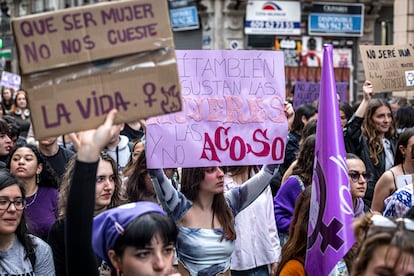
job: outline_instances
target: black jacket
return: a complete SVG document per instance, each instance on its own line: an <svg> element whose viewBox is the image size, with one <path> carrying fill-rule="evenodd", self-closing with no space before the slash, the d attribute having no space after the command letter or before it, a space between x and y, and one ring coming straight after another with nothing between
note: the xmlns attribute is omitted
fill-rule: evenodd
<svg viewBox="0 0 414 276"><path fill-rule="evenodd" d="M344 139L346 151L350 153L353 153L360 157L364 163L366 167L366 171L370 173L371 175L370 179L367 182L367 190L364 199L366 206L370 208L371 206L374 190L376 183L380 177L385 171L385 153L383 150L378 157L379 163L376 167L370 157L369 149L368 145L367 138L362 135L361 127L363 120L361 117L353 116L346 125L344 129ZM390 140L393 156L395 155L397 144L397 140L395 136L388 140Z"/></svg>

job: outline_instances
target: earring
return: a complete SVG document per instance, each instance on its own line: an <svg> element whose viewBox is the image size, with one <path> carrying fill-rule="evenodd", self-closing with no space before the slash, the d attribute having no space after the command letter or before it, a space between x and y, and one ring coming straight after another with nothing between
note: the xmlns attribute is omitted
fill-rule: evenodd
<svg viewBox="0 0 414 276"><path fill-rule="evenodd" d="M40 182L40 174L36 174L36 184L39 184Z"/></svg>
<svg viewBox="0 0 414 276"><path fill-rule="evenodd" d="M120 270L119 267L116 267L116 274L117 276L121 276L122 275Z"/></svg>
<svg viewBox="0 0 414 276"><path fill-rule="evenodd" d="M405 160L405 153L402 154L403 160Z"/></svg>

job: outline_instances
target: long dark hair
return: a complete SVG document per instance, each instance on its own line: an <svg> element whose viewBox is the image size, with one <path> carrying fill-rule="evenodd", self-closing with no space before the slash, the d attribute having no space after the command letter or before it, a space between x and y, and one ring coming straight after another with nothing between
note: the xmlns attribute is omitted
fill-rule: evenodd
<svg viewBox="0 0 414 276"><path fill-rule="evenodd" d="M301 192L297 199L294 210L292 221L290 226L288 239L282 249L282 254L280 263L279 263L276 275L279 275L284 265L290 260L297 258L305 260L307 244L308 223L309 219L309 213L312 187L308 185L303 192Z"/></svg>
<svg viewBox="0 0 414 276"><path fill-rule="evenodd" d="M39 175L39 183L36 183L41 187L46 187L59 188L59 177L55 171L50 165L44 156L35 145L28 143L24 144L19 144L14 147L11 151L7 161L6 166L10 171L10 166L12 158L17 149L24 147L31 149L35 155L37 160L37 164L42 164L43 167L41 172Z"/></svg>
<svg viewBox="0 0 414 276"><path fill-rule="evenodd" d="M399 129L414 127L414 109L412 106L408 105L403 105L398 108L395 115L396 127Z"/></svg>
<svg viewBox="0 0 414 276"><path fill-rule="evenodd" d="M312 180L314 160L314 151L315 147L316 135L312 134L305 138L305 139L300 146L297 159L297 163L293 166L292 175L298 175L302 180L306 186L311 184Z"/></svg>
<svg viewBox="0 0 414 276"><path fill-rule="evenodd" d="M234 227L234 217L226 201L223 193L214 195L213 203L213 216L212 225L216 214L218 219L223 228L223 234L222 238L226 238L228 240L235 240L236 234ZM205 168L199 167L195 168L182 168L181 188L181 192L185 195L187 199L193 201L198 198L199 190L199 186L201 182L205 176Z"/></svg>
<svg viewBox="0 0 414 276"><path fill-rule="evenodd" d="M346 118L348 122L354 113L353 109L352 108L349 104L345 102L341 102L339 105L340 112L341 111L343 111L346 117Z"/></svg>
<svg viewBox="0 0 414 276"><path fill-rule="evenodd" d="M407 128L400 134L397 145L397 148L394 160L394 166L401 164L404 162L405 157L401 151L400 151L399 147L402 146L405 148L407 148L408 142L410 138L414 136L414 128ZM413 155L412 158L414 157Z"/></svg>
<svg viewBox="0 0 414 276"><path fill-rule="evenodd" d="M17 227L15 231L16 236L19 241L23 246L25 253L25 259L29 259L33 266L36 260L35 247L36 247L32 239L29 234L25 217L25 213L23 209L20 222ZM3 189L16 184L19 188L22 196L22 200L26 198L26 194L23 182L13 176L6 170L0 170L0 190L4 190Z"/></svg>
<svg viewBox="0 0 414 276"><path fill-rule="evenodd" d="M149 177L149 173L147 169L146 160L146 155L144 150L140 155L137 160L134 164L134 168L131 175L128 178L126 182L126 197L129 202L144 201L152 201L157 202L155 190L148 190L146 183L146 177Z"/></svg>
<svg viewBox="0 0 414 276"><path fill-rule="evenodd" d="M304 127L304 123L302 121L302 116L303 116L308 120L317 113L317 109L313 106L309 104L303 104L301 105L295 109L295 114L293 122L292 121L291 131L296 133L300 135L302 135L302 131Z"/></svg>

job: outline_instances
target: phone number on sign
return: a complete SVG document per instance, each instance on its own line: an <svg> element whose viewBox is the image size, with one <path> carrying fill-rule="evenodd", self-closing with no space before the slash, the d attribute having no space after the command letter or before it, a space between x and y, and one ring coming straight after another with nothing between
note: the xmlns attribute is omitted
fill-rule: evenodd
<svg viewBox="0 0 414 276"><path fill-rule="evenodd" d="M252 20L250 26L251 28L278 29L293 29L294 27L294 22L278 21L264 21Z"/></svg>

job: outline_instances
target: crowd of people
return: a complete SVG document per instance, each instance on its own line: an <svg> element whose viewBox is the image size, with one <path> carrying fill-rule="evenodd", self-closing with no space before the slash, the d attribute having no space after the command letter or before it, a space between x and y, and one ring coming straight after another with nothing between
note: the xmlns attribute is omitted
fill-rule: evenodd
<svg viewBox="0 0 414 276"><path fill-rule="evenodd" d="M246 166L147 169L145 146L145 121L115 124L116 109L109 112L104 123L96 129L35 141L31 135L30 113L27 104L25 91L2 88L2 115L0 119L0 275L204 275L208 276L217 275L310 275L305 268L308 225L314 163L318 107L312 104L305 104L293 109L291 104L285 103L285 113L289 129L285 151L285 161L281 164L259 164ZM376 98L371 82L366 81L363 86L363 100L354 106L339 102L340 117L347 155L346 159L353 210L355 243L350 251L333 267L329 276L360 275L414 275L414 210L413 206L414 144L414 120L405 120L404 115L414 113L408 103L393 109L385 99Z"/></svg>

